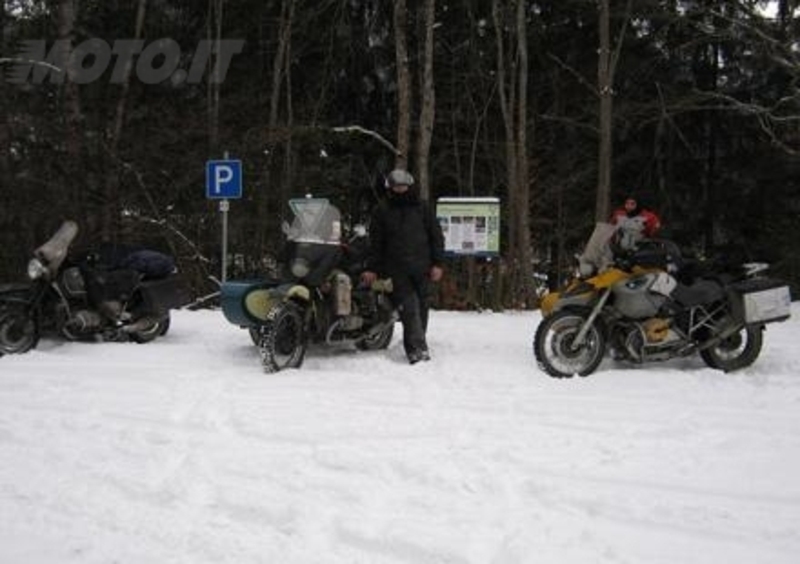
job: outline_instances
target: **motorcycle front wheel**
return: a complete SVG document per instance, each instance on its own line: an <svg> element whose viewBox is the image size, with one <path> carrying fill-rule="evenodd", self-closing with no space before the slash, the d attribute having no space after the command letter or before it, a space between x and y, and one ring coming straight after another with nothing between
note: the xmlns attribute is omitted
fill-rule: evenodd
<svg viewBox="0 0 800 564"><path fill-rule="evenodd" d="M4 354L20 354L28 351L35 347L39 339L39 332L35 319L26 312L21 310L15 310L11 309L0 313L0 357Z"/></svg>
<svg viewBox="0 0 800 564"><path fill-rule="evenodd" d="M569 378L575 375L587 376L596 370L604 356L606 344L604 333L594 324L589 329L582 344L578 346L573 345L575 338L586 320L586 316L576 312L561 311L543 319L537 328L533 343L533 350L538 366L550 376L556 378Z"/></svg>
<svg viewBox="0 0 800 564"><path fill-rule="evenodd" d="M763 343L763 326L745 326L716 345L700 351L700 356L707 366L727 372L741 369L753 364L760 354Z"/></svg>
<svg viewBox="0 0 800 564"><path fill-rule="evenodd" d="M285 368L298 368L302 365L308 344L307 336L304 327L303 312L300 306L291 302L286 302L273 307L267 315L266 323L259 331L259 340L258 345L264 370L270 373L277 372Z"/></svg>

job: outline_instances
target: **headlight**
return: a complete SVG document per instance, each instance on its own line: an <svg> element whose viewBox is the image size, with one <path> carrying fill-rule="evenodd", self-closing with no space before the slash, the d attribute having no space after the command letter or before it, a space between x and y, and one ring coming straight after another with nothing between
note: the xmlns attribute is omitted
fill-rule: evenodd
<svg viewBox="0 0 800 564"><path fill-rule="evenodd" d="M310 271L310 266L307 260L303 258L297 258L292 260L290 268L292 275L299 279L301 279L308 275Z"/></svg>
<svg viewBox="0 0 800 564"><path fill-rule="evenodd" d="M27 271L28 276L31 280L35 280L47 274L48 270L47 269L38 258L35 258L30 260L28 264Z"/></svg>

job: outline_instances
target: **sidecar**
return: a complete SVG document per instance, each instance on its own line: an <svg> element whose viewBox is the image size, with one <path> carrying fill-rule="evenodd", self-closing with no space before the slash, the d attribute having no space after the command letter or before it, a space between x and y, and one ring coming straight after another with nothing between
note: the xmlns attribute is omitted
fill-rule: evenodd
<svg viewBox="0 0 800 564"><path fill-rule="evenodd" d="M277 304L292 296L305 291L306 295L298 297L309 299L307 288L291 283L287 283L272 279L264 280L242 280L228 281L222 284L220 292L221 305L224 316L229 322L242 328L248 329L260 326L266 321L268 312Z"/></svg>

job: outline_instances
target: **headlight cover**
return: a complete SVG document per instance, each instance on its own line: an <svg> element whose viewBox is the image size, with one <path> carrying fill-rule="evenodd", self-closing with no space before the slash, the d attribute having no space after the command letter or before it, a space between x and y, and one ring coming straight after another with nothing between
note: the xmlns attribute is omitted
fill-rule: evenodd
<svg viewBox="0 0 800 564"><path fill-rule="evenodd" d="M302 279L309 274L310 270L310 264L306 259L302 258L296 258L292 260L290 268L292 275L299 279Z"/></svg>
<svg viewBox="0 0 800 564"><path fill-rule="evenodd" d="M29 261L27 269L27 275L31 280L35 280L47 274L48 270L38 258L34 258Z"/></svg>

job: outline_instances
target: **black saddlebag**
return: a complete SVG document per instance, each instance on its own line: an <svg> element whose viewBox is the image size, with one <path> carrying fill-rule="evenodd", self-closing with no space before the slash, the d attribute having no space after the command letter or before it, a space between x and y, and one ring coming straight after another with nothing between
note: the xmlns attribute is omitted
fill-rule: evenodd
<svg viewBox="0 0 800 564"><path fill-rule="evenodd" d="M765 278L755 278L733 284L731 288L733 292L732 298L734 315L747 324L760 324L787 320L790 316L791 300L789 287L783 282L775 279Z"/></svg>
<svg viewBox="0 0 800 564"><path fill-rule="evenodd" d="M145 308L152 313L163 314L168 312L168 310L178 308L189 303L188 293L178 276L170 276L165 278L156 280L148 280L141 283L139 288Z"/></svg>

